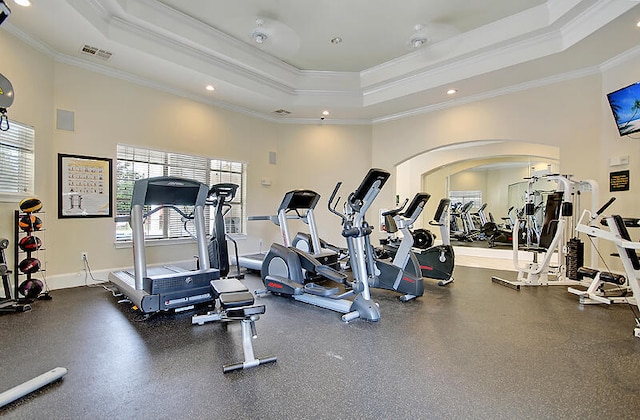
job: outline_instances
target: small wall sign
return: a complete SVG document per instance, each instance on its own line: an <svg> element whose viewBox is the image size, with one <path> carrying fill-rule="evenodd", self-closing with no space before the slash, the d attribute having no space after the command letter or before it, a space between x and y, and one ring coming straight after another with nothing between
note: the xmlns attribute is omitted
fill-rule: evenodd
<svg viewBox="0 0 640 420"><path fill-rule="evenodd" d="M610 186L610 192L625 191L629 191L630 175L630 170L624 170L622 171L610 172L609 182Z"/></svg>

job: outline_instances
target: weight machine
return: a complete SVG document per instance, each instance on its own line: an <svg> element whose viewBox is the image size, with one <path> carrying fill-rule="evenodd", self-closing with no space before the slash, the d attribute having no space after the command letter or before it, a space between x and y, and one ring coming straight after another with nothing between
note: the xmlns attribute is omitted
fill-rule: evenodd
<svg viewBox="0 0 640 420"><path fill-rule="evenodd" d="M532 243L530 238L525 246L520 247L520 223L514 223L512 237L513 263L518 272L516 281L507 280L496 276L491 277L493 282L519 290L521 286L575 285L580 283L576 275L567 276L567 261L576 266L583 265L579 260L584 258L579 251L574 252L567 258L570 250L565 240L567 233L567 219L572 219L574 212L574 207L581 193L587 191L591 192L592 202L597 203L598 195L598 184L593 180L575 181L569 176L555 174L543 176L548 180L557 182L557 190L548 196L545 208L544 221L537 243ZM520 251L528 251L532 253L532 262L520 263ZM526 213L533 213L534 205L525 205ZM557 259L557 265L551 265L554 255ZM531 177L530 184L536 181L537 177ZM592 250L592 261L595 255L595 250Z"/></svg>
<svg viewBox="0 0 640 420"><path fill-rule="evenodd" d="M629 306L633 312L636 324L634 330L634 335L640 339L640 307L638 301L638 297L640 297L640 259L637 253L640 248L640 242L636 241L632 241L627 227L640 227L640 219L625 219L618 215L613 215L605 218L606 222L604 223L609 229L608 231L592 224L613 202L616 198L612 198L603 206L593 214L588 210L584 210L576 226L576 231L587 234L590 238L600 238L613 243L615 246L624 268L628 285L633 293L633 297L624 297L624 302L629 304Z"/></svg>

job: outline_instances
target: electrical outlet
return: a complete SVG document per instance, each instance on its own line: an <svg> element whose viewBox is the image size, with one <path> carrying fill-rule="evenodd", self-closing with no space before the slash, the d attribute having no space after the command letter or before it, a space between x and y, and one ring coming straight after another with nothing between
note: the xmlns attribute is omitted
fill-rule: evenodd
<svg viewBox="0 0 640 420"><path fill-rule="evenodd" d="M83 261L83 262L87 260L88 260L88 253L86 251L82 251L81 254L81 261Z"/></svg>

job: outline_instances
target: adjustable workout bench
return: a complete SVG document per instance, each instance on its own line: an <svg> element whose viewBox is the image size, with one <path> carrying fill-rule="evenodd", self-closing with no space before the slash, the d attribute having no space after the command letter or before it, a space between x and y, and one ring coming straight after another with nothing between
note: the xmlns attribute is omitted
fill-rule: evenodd
<svg viewBox="0 0 640 420"><path fill-rule="evenodd" d="M207 322L214 321L241 321L244 358L242 362L224 365L223 373L254 367L260 365L277 361L276 356L269 356L259 359L254 357L252 339L257 337L255 323L265 311L265 305L254 305L254 296L239 280L229 278L210 281L212 295L215 301L219 302L219 308L204 315L193 315L192 324L202 325Z"/></svg>

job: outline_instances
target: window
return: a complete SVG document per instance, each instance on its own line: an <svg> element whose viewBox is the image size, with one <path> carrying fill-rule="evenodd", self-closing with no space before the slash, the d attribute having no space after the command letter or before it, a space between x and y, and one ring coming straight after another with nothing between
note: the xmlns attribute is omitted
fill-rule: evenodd
<svg viewBox="0 0 640 420"><path fill-rule="evenodd" d="M468 190L464 191L449 191L449 198L452 204L459 203L463 205L469 202L469 201L473 201L472 209L478 209L482 204L482 191L476 190Z"/></svg>
<svg viewBox="0 0 640 420"><path fill-rule="evenodd" d="M245 163L154 150L124 145L117 145L117 163L116 212L118 216L129 216L134 182L139 179L161 176L176 176L195 180L210 185L221 183L233 183L239 186L237 193L231 204L231 208L225 216L226 233L244 233L244 216L245 202L244 195L245 189L246 167ZM145 221L145 238L150 239L172 239L189 237L194 230L193 225L185 222L175 210L164 209L150 215ZM131 241L131 230L128 222L116 222L116 241ZM205 207L206 230L210 232L214 216L211 205ZM190 213L192 209L186 208L185 212ZM148 207L145 212L152 210Z"/></svg>
<svg viewBox="0 0 640 420"><path fill-rule="evenodd" d="M0 172L0 193L5 194L13 194L23 196L26 194L33 194L34 190L34 162L35 132L34 128L14 121L10 121L10 127L8 131L4 131L0 130L0 167L3 169Z"/></svg>

